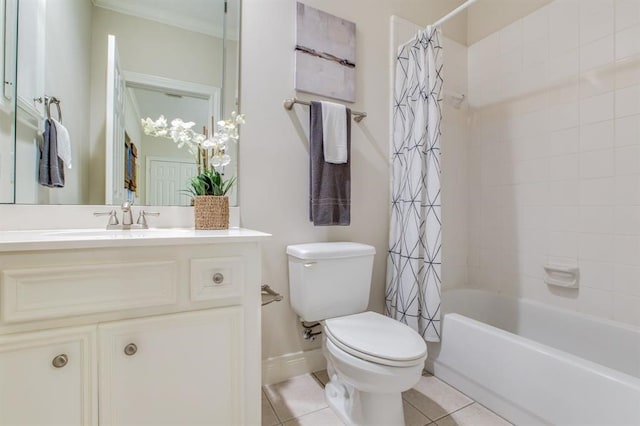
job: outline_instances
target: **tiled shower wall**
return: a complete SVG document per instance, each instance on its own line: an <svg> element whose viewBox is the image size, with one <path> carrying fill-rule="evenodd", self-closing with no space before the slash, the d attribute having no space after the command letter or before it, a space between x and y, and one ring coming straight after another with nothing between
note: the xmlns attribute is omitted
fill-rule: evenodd
<svg viewBox="0 0 640 426"><path fill-rule="evenodd" d="M469 285L538 300L542 302L640 326L640 0L557 0L469 47L470 142L468 167L469 197ZM549 288L543 281L544 263L578 265L580 269L580 289Z"/></svg>

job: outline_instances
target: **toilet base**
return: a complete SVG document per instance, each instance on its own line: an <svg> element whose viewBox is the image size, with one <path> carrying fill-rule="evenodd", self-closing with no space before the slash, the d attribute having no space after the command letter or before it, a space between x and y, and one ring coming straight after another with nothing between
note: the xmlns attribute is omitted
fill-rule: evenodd
<svg viewBox="0 0 640 426"><path fill-rule="evenodd" d="M401 426L405 424L403 410L402 398L400 393L387 394L362 392L347 384L342 384L335 374L325 388L325 398L330 407L343 423L350 426L359 426L378 425L383 426L394 425Z"/></svg>

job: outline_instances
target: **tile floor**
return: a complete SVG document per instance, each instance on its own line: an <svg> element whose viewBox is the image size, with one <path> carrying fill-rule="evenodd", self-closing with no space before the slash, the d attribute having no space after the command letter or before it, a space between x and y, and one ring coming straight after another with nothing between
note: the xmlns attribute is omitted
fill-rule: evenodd
<svg viewBox="0 0 640 426"><path fill-rule="evenodd" d="M432 375L425 373L416 386L403 394L405 421L407 426L498 426L511 425L508 422ZM326 404L324 397L324 385L328 380L326 371L320 371L315 373L298 376L283 382L263 387L262 410L262 426L268 426L338 426L343 424Z"/></svg>

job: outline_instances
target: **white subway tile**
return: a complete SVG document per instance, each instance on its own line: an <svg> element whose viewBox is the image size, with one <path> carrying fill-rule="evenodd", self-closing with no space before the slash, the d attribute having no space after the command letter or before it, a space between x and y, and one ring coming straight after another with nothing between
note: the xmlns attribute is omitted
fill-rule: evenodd
<svg viewBox="0 0 640 426"><path fill-rule="evenodd" d="M589 179L584 179L579 182L579 198L581 206L592 205L608 206L614 204L615 194L615 187L614 183L616 180L610 177L609 178Z"/></svg>
<svg viewBox="0 0 640 426"><path fill-rule="evenodd" d="M555 232L553 231L548 233L548 256L570 258L574 259L578 257L578 234L570 232Z"/></svg>
<svg viewBox="0 0 640 426"><path fill-rule="evenodd" d="M561 1L556 1L550 4L549 11L549 31L550 35L549 39L550 47L551 56L559 56L567 51L578 47L580 43L580 16L578 12L579 3L575 0L565 0Z"/></svg>
<svg viewBox="0 0 640 426"><path fill-rule="evenodd" d="M615 240L614 236L605 234L594 234L582 233L579 237L578 248L580 261L586 260L603 262L606 263L613 263L616 259L614 252L615 244Z"/></svg>
<svg viewBox="0 0 640 426"><path fill-rule="evenodd" d="M612 119L614 116L614 93L608 93L580 100L580 124L587 124Z"/></svg>
<svg viewBox="0 0 640 426"><path fill-rule="evenodd" d="M542 37L548 38L549 30L549 7L545 6L528 15L522 19L523 25L523 39L525 43L540 39Z"/></svg>
<svg viewBox="0 0 640 426"><path fill-rule="evenodd" d="M615 23L617 31L640 23L640 1L636 0L616 0L615 8L616 12L616 16Z"/></svg>
<svg viewBox="0 0 640 426"><path fill-rule="evenodd" d="M619 293L640 297L640 267L627 265L616 264L614 270L613 286L615 291Z"/></svg>
<svg viewBox="0 0 640 426"><path fill-rule="evenodd" d="M583 126L580 129L580 152L610 148L614 145L614 120L608 120Z"/></svg>
<svg viewBox="0 0 640 426"><path fill-rule="evenodd" d="M615 36L615 59L619 60L640 54L640 25L636 25L634 26L617 32Z"/></svg>
<svg viewBox="0 0 640 426"><path fill-rule="evenodd" d="M620 176L621 175L615 177L615 184L613 189L615 196L615 204L621 206L631 206L640 205L640 176L634 175L626 175Z"/></svg>
<svg viewBox="0 0 640 426"><path fill-rule="evenodd" d="M615 93L615 105L616 117L624 117L629 115L640 114L640 84L617 90Z"/></svg>
<svg viewBox="0 0 640 426"><path fill-rule="evenodd" d="M570 155L565 155L549 158L549 180L553 181L558 180L563 180L578 179L579 177L580 163L578 154L568 154Z"/></svg>
<svg viewBox="0 0 640 426"><path fill-rule="evenodd" d="M580 81L580 98L586 98L603 94L608 92L612 92L616 89L617 73L612 69L608 68L594 69L581 74Z"/></svg>
<svg viewBox="0 0 640 426"><path fill-rule="evenodd" d="M615 175L640 175L640 145L633 145L631 146L621 147L615 149Z"/></svg>
<svg viewBox="0 0 640 426"><path fill-rule="evenodd" d="M524 94L531 94L539 91L547 87L549 83L549 63L546 61L529 66L525 65L521 73L521 88ZM548 105L548 101L544 105Z"/></svg>
<svg viewBox="0 0 640 426"><path fill-rule="evenodd" d="M614 208L611 206L581 206L579 214L580 232L586 233L613 234L613 226Z"/></svg>
<svg viewBox="0 0 640 426"><path fill-rule="evenodd" d="M562 82L578 75L580 68L580 49L576 48L571 50L563 52L557 56L550 56L549 65L549 79L551 83ZM549 45L553 46L553 42Z"/></svg>
<svg viewBox="0 0 640 426"><path fill-rule="evenodd" d="M582 72L607 65L612 63L614 59L614 39L613 34L589 43L582 46L580 50L580 71Z"/></svg>
<svg viewBox="0 0 640 426"><path fill-rule="evenodd" d="M605 149L604 150L581 152L580 157L580 175L582 179L602 178L612 176L614 175L614 154L612 149Z"/></svg>
<svg viewBox="0 0 640 426"><path fill-rule="evenodd" d="M518 267L521 273L526 276L538 278L543 278L543 266L545 263L546 256L541 254L533 254L524 252L522 253L518 253L517 261L518 263Z"/></svg>
<svg viewBox="0 0 640 426"><path fill-rule="evenodd" d="M559 130L550 133L549 152L551 156L578 153L580 150L580 127L575 127L567 129Z"/></svg>
<svg viewBox="0 0 640 426"><path fill-rule="evenodd" d="M523 43L523 27L522 20L518 20L504 28L498 32L499 36L500 44L500 53L505 54L513 51L514 50L521 50Z"/></svg>
<svg viewBox="0 0 640 426"><path fill-rule="evenodd" d="M640 63L636 60L623 60L616 63L615 71L616 79L616 89L620 89L631 86L640 84Z"/></svg>
<svg viewBox="0 0 640 426"><path fill-rule="evenodd" d="M640 115L632 115L630 116L616 119L615 124L615 145L619 147L621 146L636 145L640 144Z"/></svg>
<svg viewBox="0 0 640 426"><path fill-rule="evenodd" d="M580 225L578 220L579 214L579 207L575 205L567 206L555 206L551 205L547 207L549 213L547 222L549 231L553 231L576 232L580 230Z"/></svg>
<svg viewBox="0 0 640 426"><path fill-rule="evenodd" d="M615 262L628 265L640 266L640 236L634 235L619 235L615 237Z"/></svg>
<svg viewBox="0 0 640 426"><path fill-rule="evenodd" d="M626 206L616 206L614 209L614 232L619 235L640 235L640 207L628 205Z"/></svg>
<svg viewBox="0 0 640 426"><path fill-rule="evenodd" d="M570 180L568 181L561 181L555 182L549 186L549 206L569 206L578 205L580 198L580 182L577 180Z"/></svg>
<svg viewBox="0 0 640 426"><path fill-rule="evenodd" d="M596 288L610 291L614 289L614 282L613 278L614 274L614 264L601 262L584 260L579 262L579 279L581 287L585 286L586 287Z"/></svg>
<svg viewBox="0 0 640 426"><path fill-rule="evenodd" d="M585 45L603 37L610 35L614 32L614 0L580 0L580 41L581 45Z"/></svg>
<svg viewBox="0 0 640 426"><path fill-rule="evenodd" d="M523 67L526 68L545 62L549 61L549 45L546 37L535 40L529 41L524 44L523 49Z"/></svg>
<svg viewBox="0 0 640 426"><path fill-rule="evenodd" d="M577 102L572 102L570 103L553 106L549 109L549 128L551 132L555 131L575 127L580 123L580 104Z"/></svg>
<svg viewBox="0 0 640 426"><path fill-rule="evenodd" d="M515 163L513 171L514 183L528 183L539 182L547 179L549 167L548 159L540 159L520 161Z"/></svg>
<svg viewBox="0 0 640 426"><path fill-rule="evenodd" d="M500 70L501 74L518 73L522 71L523 65L523 49L515 49L517 50L512 50L499 56L498 60L500 61Z"/></svg>

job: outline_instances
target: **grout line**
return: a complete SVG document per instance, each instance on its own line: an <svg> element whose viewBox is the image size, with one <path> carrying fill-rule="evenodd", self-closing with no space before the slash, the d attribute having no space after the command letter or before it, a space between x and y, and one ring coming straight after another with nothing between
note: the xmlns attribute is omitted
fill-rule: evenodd
<svg viewBox="0 0 640 426"><path fill-rule="evenodd" d="M436 422L445 418L472 405L477 402L473 401L469 403L449 413L434 420L432 421Z"/></svg>
<svg viewBox="0 0 640 426"><path fill-rule="evenodd" d="M265 391L264 393L264 388L261 390L270 407L276 418L279 422L279 424L282 424L282 420L279 417L267 393Z"/></svg>
<svg viewBox="0 0 640 426"><path fill-rule="evenodd" d="M313 414L326 409L331 409L327 404L326 406L316 410L314 410L304 414L297 417L294 417L287 420L285 421L288 422L294 420L299 419L306 416ZM282 424L286 423L283 420Z"/></svg>

